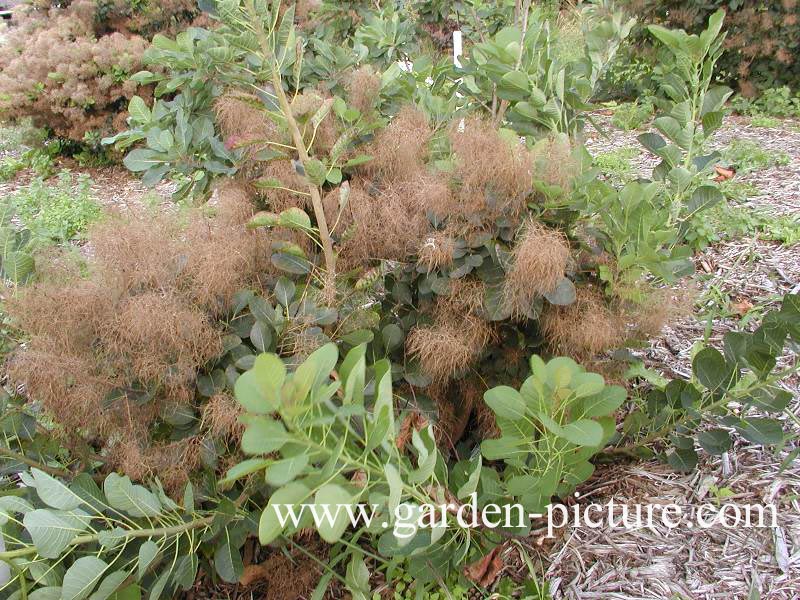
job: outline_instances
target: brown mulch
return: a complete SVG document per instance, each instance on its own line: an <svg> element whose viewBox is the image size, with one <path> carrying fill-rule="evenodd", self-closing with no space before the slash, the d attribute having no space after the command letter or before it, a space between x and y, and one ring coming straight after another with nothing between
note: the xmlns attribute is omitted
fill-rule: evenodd
<svg viewBox="0 0 800 600"><path fill-rule="evenodd" d="M166 206L172 205L170 197L174 190L175 185L167 181L161 182L151 189L143 185L140 180L122 166L86 169L80 171L89 174L93 181L92 190L93 194L104 207L121 212L131 209L140 208L145 200Z"/></svg>
<svg viewBox="0 0 800 600"><path fill-rule="evenodd" d="M695 260L697 272L686 286L686 292L700 298L693 314L667 325L658 337L651 339L647 350L637 352L646 365L669 375L684 377L690 376L692 351L696 341L704 339L707 334L708 343L720 348L725 332L742 329L751 330L758 325L764 312L779 308L781 296L800 291L800 246L787 247L778 243L747 238L717 244L702 253ZM798 394L800 382L797 376L792 376L786 383L794 394ZM795 359L787 352L780 363L784 368Z"/></svg>
<svg viewBox="0 0 800 600"><path fill-rule="evenodd" d="M773 152L784 152L790 156L791 162L785 166L776 166L750 173L739 178L755 185L761 193L748 199L745 205L755 208L763 208L776 215L800 215L800 120L788 119L782 121L779 128L752 127L748 117L732 116L726 118L724 127L714 134L712 149L721 150L735 139L754 141L763 149Z"/></svg>
<svg viewBox="0 0 800 600"><path fill-rule="evenodd" d="M631 512L636 504L677 504L688 514L703 504L775 505L776 526L772 527L770 519L765 519L765 527L743 527L727 528L717 524L710 528L688 527L668 528L656 518L654 527L637 529L576 527L567 531L563 541L550 555L546 576L550 580L554 598L569 600L596 599L635 600L677 598L700 600L747 598L752 585L760 592L762 600L788 600L797 598L800 588L800 520L797 516L800 475L796 469L777 474L782 457L761 448L739 444L728 457L708 459L691 475L678 474L662 463L651 462L620 466L605 474L604 484L612 486L602 497L594 497L590 500L604 505L612 496L616 504L614 514L618 520L622 513L621 505L627 504ZM716 500L713 487L730 490L731 496Z"/></svg>

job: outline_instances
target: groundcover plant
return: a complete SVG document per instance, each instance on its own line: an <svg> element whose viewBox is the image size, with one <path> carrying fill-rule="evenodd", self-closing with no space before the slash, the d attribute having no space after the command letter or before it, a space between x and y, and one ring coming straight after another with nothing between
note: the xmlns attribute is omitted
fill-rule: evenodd
<svg viewBox="0 0 800 600"><path fill-rule="evenodd" d="M696 33L644 24L662 63L646 77L658 87L633 106L648 106L633 127L647 164L604 173L588 149L591 131L612 143L620 135L592 102L636 22L635 14L604 0L562 6L555 2L285 2L261 0L202 0L193 26L182 25L196 8L176 2L166 23L151 2L77 2L51 11L61 36L72 26L110 32L124 22L159 21L152 43L129 61L148 70L118 74L127 104L126 128L108 137L110 102L83 144L57 142L84 165L95 152L122 165L172 200L127 202L101 215L94 183L86 177L69 203L70 174L62 172L57 185L43 176L3 197L2 241L4 389L0 417L1 594L15 600L263 597L276 598L577 598L551 581L539 544L553 536L553 506L566 510L633 460L687 474L744 444L767 448L789 469L797 456L796 386L800 317L799 288L773 285L769 300L739 311L741 323L695 335L684 368L657 369L642 359L661 330L711 303L687 297L712 216L725 207L736 166L727 164L714 136L724 128L731 90L720 84L716 66L725 49L724 11L714 12ZM35 98L36 114L64 112L48 82L15 82ZM0 87L41 50L39 42L0 72ZM66 81L88 80L108 91L108 74L87 71ZM33 165L11 154L10 185ZM32 111L18 107L3 116L18 121ZM82 36L81 48L107 42ZM68 115L91 109L86 99Z"/></svg>

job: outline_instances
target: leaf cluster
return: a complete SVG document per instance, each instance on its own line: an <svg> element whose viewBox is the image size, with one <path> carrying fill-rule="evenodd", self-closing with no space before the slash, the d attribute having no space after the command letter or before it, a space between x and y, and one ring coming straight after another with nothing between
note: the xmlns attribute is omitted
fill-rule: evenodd
<svg viewBox="0 0 800 600"><path fill-rule="evenodd" d="M766 314L758 327L753 332L735 331L724 334L721 350L710 346L701 346L693 355L691 380L676 379L654 389L645 396L645 405L627 416L622 429L623 437L643 443L664 437L668 440L666 457L671 465L682 470L693 470L698 460L696 445L711 454L722 454L732 447L732 433L736 432L747 441L755 444L780 447L787 438L781 421L763 414L780 414L788 405L792 395L777 383L793 367L783 370L777 367L778 361L786 350L796 349L800 336L800 302L797 294L784 296L780 308ZM729 407L734 402L742 408L736 412Z"/></svg>
<svg viewBox="0 0 800 600"><path fill-rule="evenodd" d="M149 488L131 483L129 478L112 473L103 480L101 488L89 475L83 473L66 483L39 469L33 468L20 476L25 485L19 492L0 496L0 521L4 527L6 548L0 556L12 569L13 577L4 587L12 591L10 597L130 600L168 598L193 586L200 563L212 563L219 577L227 581L235 581L241 569L241 558L237 549L253 525L231 500L223 498L211 513L196 511L193 488L188 486L180 505L168 497L157 483ZM208 556L196 552L201 543L214 553Z"/></svg>
<svg viewBox="0 0 800 600"><path fill-rule="evenodd" d="M483 440L480 453L488 460L504 460L505 466L502 483L507 495L519 501L529 513L543 513L553 496L565 497L594 472L594 466L588 461L615 435L614 413L627 398L623 387L606 385L601 375L587 372L571 359L564 357L553 358L547 362L535 354L530 360L531 374L517 390L507 386L499 386L488 390L484 396L485 402L495 414L501 434L499 438Z"/></svg>

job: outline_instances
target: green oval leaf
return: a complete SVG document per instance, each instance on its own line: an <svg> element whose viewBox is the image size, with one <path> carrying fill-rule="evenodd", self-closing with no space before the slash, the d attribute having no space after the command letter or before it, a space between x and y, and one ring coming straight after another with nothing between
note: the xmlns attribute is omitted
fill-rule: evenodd
<svg viewBox="0 0 800 600"><path fill-rule="evenodd" d="M142 486L133 484L128 476L121 476L116 473L110 473L103 482L103 490L109 505L134 517L155 517L161 514L162 506L157 496Z"/></svg>
<svg viewBox="0 0 800 600"><path fill-rule="evenodd" d="M569 305L575 302L576 298L576 289L574 283L566 277L563 277L551 292L544 294L544 296L551 304L560 306Z"/></svg>
<svg viewBox="0 0 800 600"><path fill-rule="evenodd" d="M312 265L307 259L291 254L283 252L278 252L271 255L271 263L277 268L290 273L300 275L304 275L310 273Z"/></svg>
<svg viewBox="0 0 800 600"><path fill-rule="evenodd" d="M668 463L676 470L684 472L692 472L697 465L698 459L696 451L692 448L675 448L672 452L667 455Z"/></svg>
<svg viewBox="0 0 800 600"><path fill-rule="evenodd" d="M62 585L62 594L61 598L64 600L81 600L87 598L105 571L108 567L107 563L100 559L94 556L84 556L76 560L65 573Z"/></svg>
<svg viewBox="0 0 800 600"><path fill-rule="evenodd" d="M747 440L753 443L763 445L772 445L781 443L784 439L784 434L782 424L776 419L756 417L752 417L743 421L743 423L735 427L738 433Z"/></svg>
<svg viewBox="0 0 800 600"><path fill-rule="evenodd" d="M247 459L230 468L227 472L224 478L219 481L219 486L225 486L251 474L264 469L274 461L268 459L254 458L252 459Z"/></svg>
<svg viewBox="0 0 800 600"><path fill-rule="evenodd" d="M599 446L603 440L603 429L600 423L587 419L580 419L563 426L560 436L574 444L581 446Z"/></svg>
<svg viewBox="0 0 800 600"><path fill-rule="evenodd" d="M69 510L74 509L83 504L83 500L65 485L50 475L36 468L32 468L31 471L35 484L37 493L43 502L50 507L63 510Z"/></svg>
<svg viewBox="0 0 800 600"><path fill-rule="evenodd" d="M299 454L294 456L286 458L273 462L266 470L265 479L268 484L278 487L286 484L290 482L300 475L309 463L309 459L307 454Z"/></svg>
<svg viewBox="0 0 800 600"><path fill-rule="evenodd" d="M89 520L70 513L45 509L38 509L28 512L23 519L23 525L30 535L37 552L44 558L55 559L60 557L74 537L80 535L86 528Z"/></svg>
<svg viewBox="0 0 800 600"><path fill-rule="evenodd" d="M695 356L692 363L694 373L701 384L711 391L728 389L734 381L734 370L731 366L727 364L722 354L714 348L705 348L699 352Z"/></svg>
<svg viewBox="0 0 800 600"><path fill-rule="evenodd" d="M339 540L349 524L349 517L345 507L351 505L353 501L351 494L341 486L334 484L325 484L316 492L314 502L319 508L320 513L327 509L333 519L324 519L316 526L321 538L330 543L334 543Z"/></svg>
<svg viewBox="0 0 800 600"><path fill-rule="evenodd" d="M261 515L258 532L259 541L263 546L273 542L285 529L287 525L295 525L288 516L288 506L296 507L310 496L310 491L308 487L298 482L292 482L274 492L271 496Z"/></svg>
<svg viewBox="0 0 800 600"><path fill-rule="evenodd" d="M498 386L488 390L484 393L484 399L487 405L500 417L514 420L524 418L526 410L525 401L519 392L515 389L508 386Z"/></svg>
<svg viewBox="0 0 800 600"><path fill-rule="evenodd" d="M158 554L160 546L151 540L146 540L139 549L138 555L137 574L137 579L141 580L146 573L149 567Z"/></svg>
<svg viewBox="0 0 800 600"><path fill-rule="evenodd" d="M283 424L268 417L262 416L247 415L247 417L242 417L246 424L246 428L241 440L241 447L244 452L248 454L268 454L278 450L286 444L290 439Z"/></svg>
<svg viewBox="0 0 800 600"><path fill-rule="evenodd" d="M297 207L290 207L280 213L278 220L279 225L287 228L307 230L311 230L311 221L309 216L301 209Z"/></svg>
<svg viewBox="0 0 800 600"><path fill-rule="evenodd" d="M697 437L698 442L703 449L710 454L715 455L720 455L727 451L731 448L731 440L728 431L721 429L712 429L706 431L700 432Z"/></svg>
<svg viewBox="0 0 800 600"><path fill-rule="evenodd" d="M137 95L135 95L129 100L128 111L129 115L135 122L143 124L150 121L150 111L143 99Z"/></svg>
<svg viewBox="0 0 800 600"><path fill-rule="evenodd" d="M231 545L230 535L226 529L222 537L222 541L217 545L214 555L214 566L215 570L224 581L230 583L237 583L242 574L244 569L241 556L238 550Z"/></svg>

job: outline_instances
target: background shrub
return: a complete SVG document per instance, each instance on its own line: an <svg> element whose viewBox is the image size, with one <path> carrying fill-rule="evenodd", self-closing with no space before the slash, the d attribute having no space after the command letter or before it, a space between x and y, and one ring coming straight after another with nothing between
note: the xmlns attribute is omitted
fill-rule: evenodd
<svg viewBox="0 0 800 600"><path fill-rule="evenodd" d="M637 24L633 29L631 37L625 41L598 83L596 95L597 99L635 99L653 94L658 86L654 73L654 68L659 61L654 50L641 42L641 36L645 35Z"/></svg>
<svg viewBox="0 0 800 600"><path fill-rule="evenodd" d="M634 102L622 104L615 109L612 124L620 129L629 130L639 129L653 116L654 108L653 103L648 100L642 101L638 100Z"/></svg>
<svg viewBox="0 0 800 600"><path fill-rule="evenodd" d="M31 116L35 125L48 128L57 136L82 141L88 136L115 131L125 127L127 101L134 95L138 84L129 77L141 68L141 57L148 44L147 38L156 31L167 30L192 18L195 13L194 3L187 0L174 0L166 3L95 0L79 0L51 6L46 2L22 7L15 16L18 26L8 32L0 49L0 117L13 121Z"/></svg>
<svg viewBox="0 0 800 600"><path fill-rule="evenodd" d="M769 2L758 0L632 0L629 4L629 11L638 17L640 22L660 22L670 27L682 28L691 33L701 31L710 15L720 8L727 12L726 27L728 34L725 44L725 51L719 63L719 76L731 83L737 83L741 92L747 96L755 95L758 90L786 85L796 89L800 86L800 17L798 0L776 0Z"/></svg>
<svg viewBox="0 0 800 600"><path fill-rule="evenodd" d="M781 87L764 89L759 97L754 99L738 95L731 103L734 110L741 114L746 114L756 117L768 118L781 117L795 117L800 116L800 91L793 93L787 85Z"/></svg>

